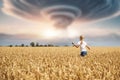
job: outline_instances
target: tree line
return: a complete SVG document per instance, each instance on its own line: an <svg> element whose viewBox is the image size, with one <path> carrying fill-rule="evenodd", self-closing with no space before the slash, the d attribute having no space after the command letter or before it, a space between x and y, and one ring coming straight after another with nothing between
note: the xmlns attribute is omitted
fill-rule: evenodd
<svg viewBox="0 0 120 80"><path fill-rule="evenodd" d="M32 42L28 45L23 44L19 45L9 45L9 47L58 47L58 45L48 44L43 45L38 43Z"/></svg>

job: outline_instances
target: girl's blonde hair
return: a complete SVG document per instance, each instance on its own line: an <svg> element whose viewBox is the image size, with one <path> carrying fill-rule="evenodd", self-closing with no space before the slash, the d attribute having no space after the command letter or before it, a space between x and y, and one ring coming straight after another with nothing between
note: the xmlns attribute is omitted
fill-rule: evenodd
<svg viewBox="0 0 120 80"><path fill-rule="evenodd" d="M80 38L80 40L83 40L84 38L85 37L81 35Z"/></svg>

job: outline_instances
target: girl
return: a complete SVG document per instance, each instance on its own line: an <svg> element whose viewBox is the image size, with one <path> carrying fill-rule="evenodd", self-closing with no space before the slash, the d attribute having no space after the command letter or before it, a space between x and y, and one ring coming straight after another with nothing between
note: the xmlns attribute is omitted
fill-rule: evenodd
<svg viewBox="0 0 120 80"><path fill-rule="evenodd" d="M84 38L81 34L80 39L80 40L77 44L76 46L72 41L73 47L74 45L77 49L80 45L81 54L80 55L84 57L86 54L87 56L87 51L86 46L90 51L90 48L84 40Z"/></svg>

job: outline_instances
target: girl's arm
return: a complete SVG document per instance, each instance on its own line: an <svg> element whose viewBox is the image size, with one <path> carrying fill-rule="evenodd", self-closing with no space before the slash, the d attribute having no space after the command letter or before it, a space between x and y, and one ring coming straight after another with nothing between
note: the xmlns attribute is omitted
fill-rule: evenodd
<svg viewBox="0 0 120 80"><path fill-rule="evenodd" d="M90 50L91 49L87 44L86 47Z"/></svg>
<svg viewBox="0 0 120 80"><path fill-rule="evenodd" d="M72 41L73 47L74 45L77 49L79 46L80 45L75 45Z"/></svg>

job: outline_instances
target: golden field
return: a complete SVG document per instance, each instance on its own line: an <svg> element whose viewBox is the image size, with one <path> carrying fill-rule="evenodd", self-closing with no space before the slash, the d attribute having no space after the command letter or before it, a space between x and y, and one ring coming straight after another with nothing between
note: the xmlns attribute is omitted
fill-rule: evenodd
<svg viewBox="0 0 120 80"><path fill-rule="evenodd" d="M91 51L88 51L88 55L84 57L79 56L79 48L69 47L0 47L0 80L120 80L120 47L92 47Z"/></svg>

